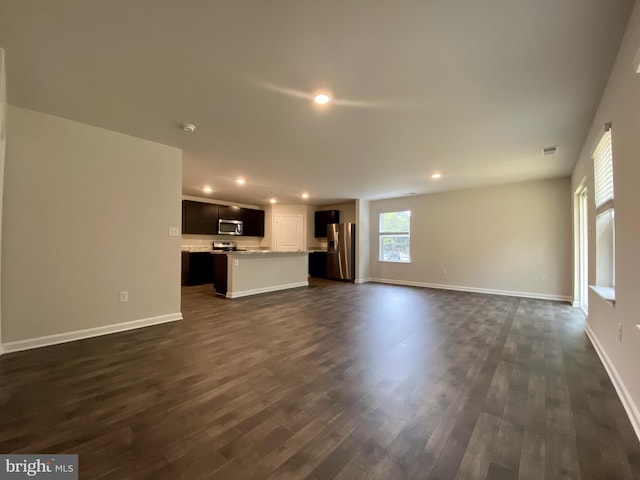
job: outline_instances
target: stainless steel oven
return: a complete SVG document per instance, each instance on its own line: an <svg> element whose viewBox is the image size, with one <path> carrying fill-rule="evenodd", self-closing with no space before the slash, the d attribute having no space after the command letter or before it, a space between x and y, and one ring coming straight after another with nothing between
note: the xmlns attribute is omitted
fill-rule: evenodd
<svg viewBox="0 0 640 480"><path fill-rule="evenodd" d="M231 220L219 219L218 230L218 234L223 235L243 235L243 222L240 220Z"/></svg>

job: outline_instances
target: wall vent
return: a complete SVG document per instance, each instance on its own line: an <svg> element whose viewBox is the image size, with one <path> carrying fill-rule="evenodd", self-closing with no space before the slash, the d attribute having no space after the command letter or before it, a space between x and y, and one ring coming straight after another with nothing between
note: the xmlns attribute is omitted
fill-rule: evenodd
<svg viewBox="0 0 640 480"><path fill-rule="evenodd" d="M559 147L557 146L551 146L542 149L542 155L544 156L548 156L555 155L557 152Z"/></svg>

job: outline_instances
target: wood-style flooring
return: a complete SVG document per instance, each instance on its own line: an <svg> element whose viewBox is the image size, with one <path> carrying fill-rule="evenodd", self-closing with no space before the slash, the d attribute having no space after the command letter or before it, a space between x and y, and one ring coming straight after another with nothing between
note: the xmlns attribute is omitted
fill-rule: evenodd
<svg viewBox="0 0 640 480"><path fill-rule="evenodd" d="M183 321L0 357L0 453L79 453L81 479L306 479L547 480L584 479L605 480L640 479L640 445L604 369L584 333L585 322L578 310L556 302L386 285L313 281L310 287L231 300L214 297L210 287L190 287L183 289Z"/></svg>

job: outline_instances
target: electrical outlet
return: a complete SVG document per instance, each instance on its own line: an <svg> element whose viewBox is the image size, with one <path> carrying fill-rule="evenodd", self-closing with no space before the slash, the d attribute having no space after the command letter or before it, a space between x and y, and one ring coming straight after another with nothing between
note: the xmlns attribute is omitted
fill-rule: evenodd
<svg viewBox="0 0 640 480"><path fill-rule="evenodd" d="M442 271L443 275L445 275L445 277L448 273L447 269L445 268L443 268Z"/></svg>
<svg viewBox="0 0 640 480"><path fill-rule="evenodd" d="M235 259L234 261L234 265L237 266L239 265L239 259Z"/></svg>
<svg viewBox="0 0 640 480"><path fill-rule="evenodd" d="M168 232L169 236L180 236L180 231L179 227L169 227Z"/></svg>
<svg viewBox="0 0 640 480"><path fill-rule="evenodd" d="M618 341L621 342L622 342L622 323L618 323Z"/></svg>
<svg viewBox="0 0 640 480"><path fill-rule="evenodd" d="M542 274L542 280L544 281L548 281L548 274Z"/></svg>
<svg viewBox="0 0 640 480"><path fill-rule="evenodd" d="M129 299L128 291L120 291L120 302L127 302Z"/></svg>

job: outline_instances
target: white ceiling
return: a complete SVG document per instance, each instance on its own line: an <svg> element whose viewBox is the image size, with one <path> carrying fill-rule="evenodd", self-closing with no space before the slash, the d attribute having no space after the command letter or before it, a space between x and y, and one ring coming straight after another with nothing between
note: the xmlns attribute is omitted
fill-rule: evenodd
<svg viewBox="0 0 640 480"><path fill-rule="evenodd" d="M328 0L243 0L0 0L0 46L6 50L8 96L10 104L60 116L184 149L183 193L202 196L203 185L213 186L212 198L263 205L273 195L283 203L300 202L299 194L308 190L312 204L331 204L343 199L370 199L568 175L578 155L610 71L634 0L418 0L414 1ZM302 97L321 87L330 90L340 103L321 110ZM559 154L544 158L539 150L550 145L560 145ZM186 134L178 126L184 121L198 125L194 134ZM246 176L247 186L234 185L234 177ZM430 174L437 170L443 173L441 181L431 181Z"/></svg>

